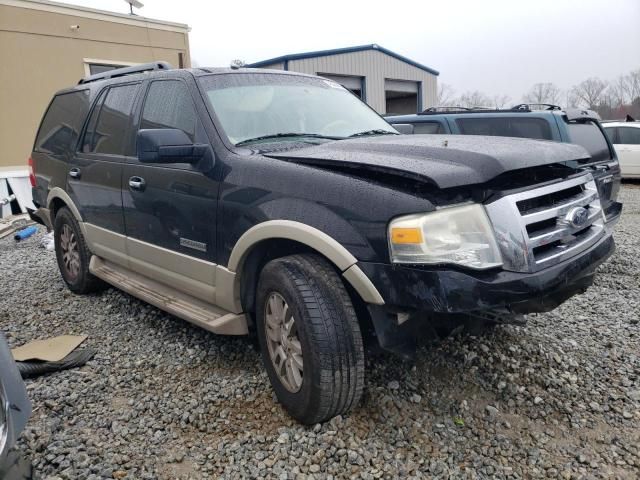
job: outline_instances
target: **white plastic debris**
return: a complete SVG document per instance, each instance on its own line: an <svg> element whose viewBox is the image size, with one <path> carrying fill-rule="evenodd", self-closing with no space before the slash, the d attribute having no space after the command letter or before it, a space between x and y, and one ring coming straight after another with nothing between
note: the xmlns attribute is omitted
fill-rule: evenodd
<svg viewBox="0 0 640 480"><path fill-rule="evenodd" d="M42 237L40 244L41 247L47 249L45 250L53 251L54 249L54 232L52 231L47 233Z"/></svg>

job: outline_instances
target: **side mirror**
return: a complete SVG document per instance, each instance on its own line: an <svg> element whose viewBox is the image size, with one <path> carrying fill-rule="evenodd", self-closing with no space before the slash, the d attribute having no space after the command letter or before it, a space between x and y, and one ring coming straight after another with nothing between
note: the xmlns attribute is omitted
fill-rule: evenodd
<svg viewBox="0 0 640 480"><path fill-rule="evenodd" d="M392 125L399 133L404 134L411 135L409 134L414 134L414 125L412 124L392 124Z"/></svg>
<svg viewBox="0 0 640 480"><path fill-rule="evenodd" d="M137 136L137 152L138 160L143 163L196 163L204 156L208 149L208 145L204 144L194 144L187 135L186 133L178 129L143 129L138 131Z"/></svg>

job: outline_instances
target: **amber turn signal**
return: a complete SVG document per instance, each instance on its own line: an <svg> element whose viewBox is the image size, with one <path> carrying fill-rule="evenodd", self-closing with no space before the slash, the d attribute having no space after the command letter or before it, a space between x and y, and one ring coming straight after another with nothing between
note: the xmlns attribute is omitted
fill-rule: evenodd
<svg viewBox="0 0 640 480"><path fill-rule="evenodd" d="M423 242L423 239L421 230L417 228L400 228L396 227L391 229L391 242L395 244L418 244Z"/></svg>

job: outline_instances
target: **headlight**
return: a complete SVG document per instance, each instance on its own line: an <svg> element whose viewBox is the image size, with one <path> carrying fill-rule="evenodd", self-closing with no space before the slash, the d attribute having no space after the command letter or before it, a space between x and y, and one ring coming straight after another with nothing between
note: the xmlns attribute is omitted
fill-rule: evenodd
<svg viewBox="0 0 640 480"><path fill-rule="evenodd" d="M391 221L389 228L389 237L391 257L393 263L432 264L455 264L477 269L484 269L503 265L501 255L489 220L483 206L479 204L471 204L462 206L441 209L431 213L410 215L397 218Z"/></svg>

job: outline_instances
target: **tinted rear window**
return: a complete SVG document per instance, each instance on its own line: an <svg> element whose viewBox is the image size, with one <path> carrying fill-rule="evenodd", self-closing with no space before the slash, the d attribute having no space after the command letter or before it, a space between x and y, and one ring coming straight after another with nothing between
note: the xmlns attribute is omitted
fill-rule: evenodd
<svg viewBox="0 0 640 480"><path fill-rule="evenodd" d="M34 150L56 155L60 155L75 147L83 123L89 109L89 90L83 90L70 93L56 95L52 101L41 123L35 143Z"/></svg>
<svg viewBox="0 0 640 480"><path fill-rule="evenodd" d="M597 124L591 121L585 122L571 122L567 124L570 142L584 147L589 153L592 161L601 161L611 159L611 154L605 136L599 128Z"/></svg>
<svg viewBox="0 0 640 480"><path fill-rule="evenodd" d="M552 140L551 130L548 122L539 118L513 117L489 117L479 118L460 118L455 121L462 134L469 135L477 135L500 136Z"/></svg>

